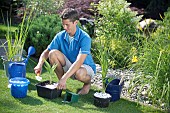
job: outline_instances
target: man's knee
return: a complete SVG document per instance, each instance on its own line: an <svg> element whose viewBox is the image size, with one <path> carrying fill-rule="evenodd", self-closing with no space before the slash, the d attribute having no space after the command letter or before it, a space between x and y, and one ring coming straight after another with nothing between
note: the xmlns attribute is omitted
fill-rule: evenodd
<svg viewBox="0 0 170 113"><path fill-rule="evenodd" d="M76 79L81 81L84 80L87 74L87 72L85 68L81 68L76 72L75 77Z"/></svg>
<svg viewBox="0 0 170 113"><path fill-rule="evenodd" d="M58 63L62 66L65 66L66 63L65 60L63 53L62 53L58 50L51 50L49 53L49 59L51 63L55 63L53 62Z"/></svg>
<svg viewBox="0 0 170 113"><path fill-rule="evenodd" d="M58 50L51 50L49 53L49 57L50 59L55 57L56 59L57 54L61 51Z"/></svg>
<svg viewBox="0 0 170 113"><path fill-rule="evenodd" d="M64 57L62 53L58 50L51 50L49 53L49 59L52 60L58 60L62 62L64 62Z"/></svg>

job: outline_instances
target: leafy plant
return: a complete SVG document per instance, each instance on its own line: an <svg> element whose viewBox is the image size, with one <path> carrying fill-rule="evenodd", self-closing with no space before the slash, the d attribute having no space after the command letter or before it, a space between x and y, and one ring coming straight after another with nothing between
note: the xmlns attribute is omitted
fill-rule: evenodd
<svg viewBox="0 0 170 113"><path fill-rule="evenodd" d="M61 23L61 19L60 19L59 15L55 15L57 14L53 15L42 15L39 17L33 20L35 21L32 22L32 26L31 24L30 29L28 33L27 43L25 44L25 48L28 49L28 47L32 45L33 46L36 48L36 57L39 57L41 53L42 53L44 49L46 49L49 44L52 40L57 32L61 31L62 27Z"/></svg>
<svg viewBox="0 0 170 113"><path fill-rule="evenodd" d="M42 1L36 0L24 0L28 7L28 8L31 7L33 6L31 5L36 5L36 9L35 9L37 13L37 16L44 15L56 14L57 10L63 6L64 2L64 0L40 0Z"/></svg>
<svg viewBox="0 0 170 113"><path fill-rule="evenodd" d="M103 88L104 90L102 91L105 91L105 84L106 76L108 69L109 65L108 60L109 48L107 48L107 42L109 41L106 41L106 38L101 36L102 37L98 37L97 40L98 44L100 44L96 47L96 51L95 55L99 61L100 64L102 69L102 73L101 71L102 77Z"/></svg>
<svg viewBox="0 0 170 113"><path fill-rule="evenodd" d="M96 14L95 26L95 30L97 37L103 36L109 40L106 46L110 48L109 52L110 54L108 58L110 62L111 60L112 62L112 68L123 68L127 66L128 66L130 60L128 59L132 56L130 56L130 51L133 46L137 47L139 43L135 43L138 41L138 37L135 35L139 32L138 31L136 28L137 25L141 18L141 16L137 16L136 17L137 13L130 10L129 7L130 4L128 3L124 0L118 0L120 1L114 0L101 0L98 5L91 4L97 7L93 9L96 9L97 13ZM109 62L109 66L111 66L110 64Z"/></svg>
<svg viewBox="0 0 170 113"><path fill-rule="evenodd" d="M135 33L137 33L137 31L136 26L139 21L142 18L136 16L137 12L133 12L127 7L131 4L128 3L124 0L118 0L120 1L114 0L101 0L98 5L92 4L97 12L96 14L95 27L96 36L97 36L95 43L96 43L94 52L97 57L102 68L102 76L103 80L106 76L107 72L109 66L113 66L112 69L116 66L124 67L125 64L126 66L128 61L129 63L129 56L130 50L134 41L136 40L135 37Z"/></svg>
<svg viewBox="0 0 170 113"><path fill-rule="evenodd" d="M138 69L137 70L138 72L142 72L142 74L138 75L136 75L132 81L132 87L136 86L137 85L142 88L143 90L144 86L149 85L148 89L147 91L148 95L154 104L157 105L161 106L164 105L164 107L169 108L170 104L170 99L169 101L170 95L170 70L169 64L170 60L170 38L169 33L170 35L169 27L170 19L169 21L170 15L170 9L165 13L165 17L161 23L161 27L158 27L157 31L151 35L147 42L143 43L144 44L142 50L144 50L140 53L139 60L136 65ZM138 95L140 95L141 91L140 90Z"/></svg>
<svg viewBox="0 0 170 113"><path fill-rule="evenodd" d="M19 61L22 60L22 54L24 45L28 34L29 28L31 24L33 18L32 15L34 7L33 9L32 7L32 9L28 16L27 17L28 12L26 10L24 13L23 19L20 25L19 25L17 30L15 30L14 34L15 34L13 37L13 30L12 32L10 25L11 27L11 18L10 21L7 19L7 24L8 28L7 32L5 36L7 41L2 45L4 48L6 52L6 57L8 57L4 60L13 60L14 56L18 56L15 60ZM7 42L7 50L5 46L5 45Z"/></svg>
<svg viewBox="0 0 170 113"><path fill-rule="evenodd" d="M45 66L44 66L47 71L49 75L50 81L50 85L52 82L52 75L56 74L55 71L55 70L57 66L57 64L55 64L51 66L48 61L44 60L45 64Z"/></svg>

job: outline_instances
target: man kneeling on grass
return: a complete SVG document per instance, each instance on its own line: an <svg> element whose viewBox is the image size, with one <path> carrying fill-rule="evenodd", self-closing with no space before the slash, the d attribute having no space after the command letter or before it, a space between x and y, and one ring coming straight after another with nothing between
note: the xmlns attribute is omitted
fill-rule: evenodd
<svg viewBox="0 0 170 113"><path fill-rule="evenodd" d="M77 26L77 25L79 18L78 12L74 9L70 8L66 8L62 13L61 17L64 30L56 34L56 35L52 41L47 48L47 49L44 50L39 59L39 61L37 65L34 69L36 74L42 71L42 67L44 63L44 59L50 58L49 59L50 62L53 66L53 64L57 64L57 67L55 71L59 79L57 87L59 89L66 89L66 82L69 77L70 77L79 81L83 82L84 84L82 88L78 93L79 94L87 94L89 91L92 77L95 75L96 71L96 67L94 62L90 51L91 47L91 39L89 35L84 31Z"/></svg>

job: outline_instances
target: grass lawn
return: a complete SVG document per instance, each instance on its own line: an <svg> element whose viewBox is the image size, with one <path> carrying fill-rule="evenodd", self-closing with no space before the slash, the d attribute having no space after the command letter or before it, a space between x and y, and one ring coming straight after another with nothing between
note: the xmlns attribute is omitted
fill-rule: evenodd
<svg viewBox="0 0 170 113"><path fill-rule="evenodd" d="M26 77L30 80L29 88L26 98L18 99L11 96L9 87L7 89L8 81L3 69L2 60L0 60L0 113L163 113L163 112L149 106L143 106L136 103L124 99L120 99L120 100L115 102L111 102L108 108L99 108L94 106L93 103L93 94L98 90L94 87L92 87L89 93L90 94L79 96L79 100L78 103L73 103L65 104L67 103L62 103L63 98L64 100L65 91L62 92L62 96L58 98L52 100L39 97L38 97L35 85L35 84L39 82L35 79L35 75L33 69L36 64L30 61L29 62L27 66L27 73ZM83 84L75 80L69 79L67 82L67 90L69 90L75 92L82 87ZM42 76L44 81L48 79L47 73L43 72ZM53 81L57 81L57 77L53 77Z"/></svg>

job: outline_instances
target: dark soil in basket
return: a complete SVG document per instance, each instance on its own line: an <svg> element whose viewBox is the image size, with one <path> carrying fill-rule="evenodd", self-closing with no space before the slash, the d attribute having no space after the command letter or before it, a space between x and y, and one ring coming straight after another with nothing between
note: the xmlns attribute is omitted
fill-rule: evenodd
<svg viewBox="0 0 170 113"><path fill-rule="evenodd" d="M46 85L50 85L50 82L48 81L45 81L41 82L37 84L36 83L37 92L38 96L45 98L52 99L59 97L61 97L62 91L63 90L59 90L55 88L53 89L45 87Z"/></svg>

